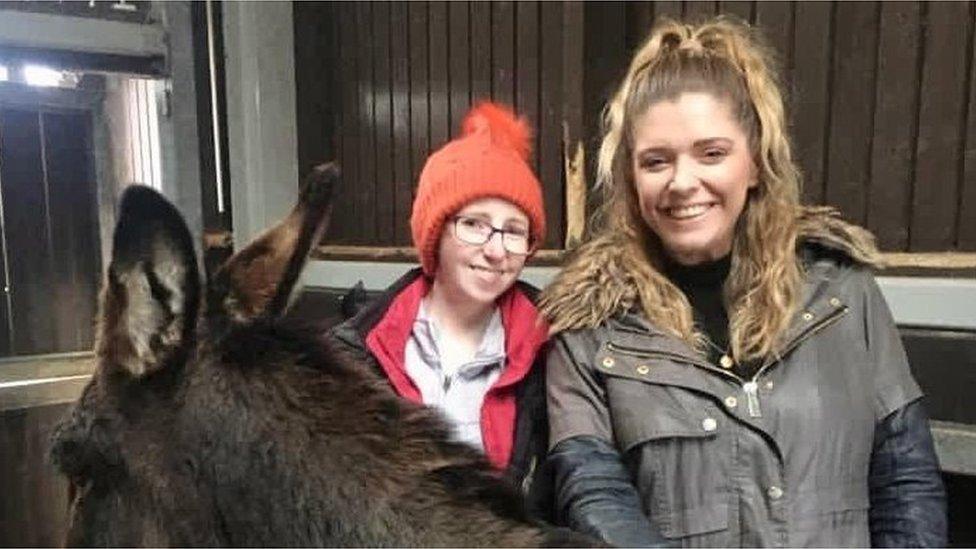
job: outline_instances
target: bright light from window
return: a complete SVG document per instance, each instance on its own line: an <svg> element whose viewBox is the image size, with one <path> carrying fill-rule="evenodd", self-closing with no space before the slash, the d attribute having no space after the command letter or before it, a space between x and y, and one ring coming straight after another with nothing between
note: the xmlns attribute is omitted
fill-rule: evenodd
<svg viewBox="0 0 976 549"><path fill-rule="evenodd" d="M0 65L0 81L5 81L9 80L9 73L8 68L4 65Z"/></svg>
<svg viewBox="0 0 976 549"><path fill-rule="evenodd" d="M63 72L39 65L25 65L23 71L24 81L28 84L33 86L48 87L55 87L60 85L62 78L62 73Z"/></svg>

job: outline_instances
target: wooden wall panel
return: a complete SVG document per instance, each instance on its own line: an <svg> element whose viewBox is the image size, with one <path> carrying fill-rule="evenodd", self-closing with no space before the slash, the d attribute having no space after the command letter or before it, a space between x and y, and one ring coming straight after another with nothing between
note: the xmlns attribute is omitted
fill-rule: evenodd
<svg viewBox="0 0 976 549"><path fill-rule="evenodd" d="M53 428L68 411L68 403L32 408L0 411L0 484L3 488L3 495L0 499L0 547L47 547L62 546L66 525L68 505L67 494L67 481L56 473L47 456Z"/></svg>
<svg viewBox="0 0 976 549"><path fill-rule="evenodd" d="M540 4L536 1L518 1L516 5L516 29L515 33L516 47L516 85L514 105L518 112L525 116L533 127L538 127L539 115L539 69L539 24ZM539 143L538 132L534 132L532 166L538 173L538 149Z"/></svg>
<svg viewBox="0 0 976 549"><path fill-rule="evenodd" d="M408 20L408 6L402 2L392 2L390 19L392 80L391 84L393 117L392 127L394 176L393 194L390 198L393 206L394 246L408 246L411 241L409 225L410 206L413 197L411 143L410 127L411 107L410 61L408 28L403 22Z"/></svg>
<svg viewBox="0 0 976 549"><path fill-rule="evenodd" d="M492 49L493 43L491 33L492 10L490 2L472 1L470 5L470 59L471 81L471 101L490 97L492 89Z"/></svg>
<svg viewBox="0 0 976 549"><path fill-rule="evenodd" d="M781 71L781 76L784 82L790 82L792 73L794 42L793 38L794 30L794 10L798 3L777 0L758 2L755 8L755 23L763 28L768 41L774 52Z"/></svg>
<svg viewBox="0 0 976 549"><path fill-rule="evenodd" d="M97 200L90 138L91 134L90 114L86 112L58 112L43 114L45 161L51 225L52 257L52 286L47 290L53 295L54 348L60 352L90 350L94 339L93 327L100 271L100 246L96 216Z"/></svg>
<svg viewBox="0 0 976 549"><path fill-rule="evenodd" d="M354 21L355 5L351 2L334 3L339 39L338 65L339 73L336 82L341 91L336 95L341 98L340 105L336 112L339 130L337 142L339 149L339 160L343 175L343 182L336 196L336 202L346 207L335 207L332 214L333 218L324 240L328 242L337 242L348 243L351 235L355 234L357 223L361 223L356 214L353 200L355 183L360 179L356 152L359 134L363 130L358 118L358 92L353 75L357 74L357 32L353 25L345 23ZM311 63L300 58L296 60L296 68ZM300 111L298 118L302 119L312 113Z"/></svg>
<svg viewBox="0 0 976 549"><path fill-rule="evenodd" d="M560 2L434 2L327 3L327 9L295 10L300 16L332 17L336 28L335 81L331 96L338 98L331 114L345 182L337 200L348 207L336 209L335 222L323 241L330 244L372 247L402 247L410 245L409 218L414 188L428 155L460 132L461 121L475 100L492 99L511 105L534 126L536 148L531 160L543 182L551 230L546 246L559 246L563 231L563 128L572 126L578 135L581 122L565 119L563 103L574 100L572 117L582 118L581 96L583 71L581 61L575 62L572 74L564 71L565 56L582 59L561 41L571 37L582 52L583 17L567 21ZM296 68L318 62L315 48L296 44ZM301 101L310 101L307 88L299 97L298 113L303 128L311 125L304 115L323 117L311 104L306 110ZM316 29L310 21L296 26ZM564 32L566 23L575 28Z"/></svg>
<svg viewBox="0 0 976 549"><path fill-rule="evenodd" d="M543 184L543 195L546 206L547 222L546 248L561 248L561 240L562 213L564 209L562 146L562 108L561 99L563 87L562 74L563 67L562 44L564 28L562 23L563 17L563 3L544 1L541 5L540 24L541 51L540 56L540 118L538 122L539 147L538 152L540 160L538 175Z"/></svg>
<svg viewBox="0 0 976 549"><path fill-rule="evenodd" d="M683 13L683 17L692 21L704 20L717 14L717 2L703 0L699 1L685 2Z"/></svg>
<svg viewBox="0 0 976 549"><path fill-rule="evenodd" d="M824 2L804 2L796 4L795 20L803 23L795 26L793 49L801 59L794 60L793 80L789 85L791 100L794 143L794 154L803 175L802 196L806 203L818 204L823 202L825 193L824 171L830 103L829 89L830 85L833 28L832 4Z"/></svg>
<svg viewBox="0 0 976 549"><path fill-rule="evenodd" d="M971 30L969 50L970 62L968 69L968 102L967 123L963 149L963 178L961 184L959 214L957 227L958 235L958 249L965 251L976 251L976 31ZM971 20L976 16L971 14Z"/></svg>
<svg viewBox="0 0 976 549"><path fill-rule="evenodd" d="M410 124L412 169L411 184L415 186L429 150L429 114L428 45L427 24L428 14L426 2L409 2L410 85L410 102L411 112Z"/></svg>
<svg viewBox="0 0 976 549"><path fill-rule="evenodd" d="M927 20L920 94L918 137L910 235L910 248L915 251L939 251L953 248L955 243L955 224L961 161L960 138L965 127L966 73L968 69L967 58L969 44L967 33L971 25L970 4L958 2L933 2L923 4Z"/></svg>
<svg viewBox="0 0 976 549"><path fill-rule="evenodd" d="M878 53L878 76L876 90L873 139L871 154L871 181L868 190L867 227L875 233L882 248L893 251L907 250L914 152L914 141L917 129L918 88L904 83L917 81L921 22L920 4L909 2L883 2L881 6Z"/></svg>
<svg viewBox="0 0 976 549"><path fill-rule="evenodd" d="M375 215L376 239L389 242L393 241L395 228L394 223L395 210L394 205L393 126L391 67L391 2L383 1L372 4L373 66L374 87L373 91L375 144L375 160L376 172L372 200L375 206Z"/></svg>
<svg viewBox="0 0 976 549"><path fill-rule="evenodd" d="M372 12L376 6L371 2L354 3L356 12L355 27L358 31L355 52L359 59L357 80L359 109L358 118L363 130L358 141L356 152L359 166L359 179L355 181L353 204L357 219L361 219L354 244L368 244L376 239L376 181L377 173L376 150L376 99L374 95L374 59L377 46Z"/></svg>
<svg viewBox="0 0 976 549"><path fill-rule="evenodd" d="M93 323L101 271L90 112L80 110L17 109L0 109L0 181L2 185L4 226L11 309L7 311L5 298L0 326L3 356L78 351L92 349L94 337Z"/></svg>
<svg viewBox="0 0 976 549"><path fill-rule="evenodd" d="M13 354L22 354L54 352L56 339L53 321L54 297L52 291L52 246L42 146L42 119L37 110L21 110L7 109L0 112L0 143L3 147L3 161L0 165L9 266L13 329Z"/></svg>
<svg viewBox="0 0 976 549"><path fill-rule="evenodd" d="M751 21L767 36L781 62L795 157L803 176L802 196L805 203L834 204L851 220L875 231L884 252L976 251L976 86L974 80L974 3L780 2L736 1L676 1L587 4L573 20L563 2L392 2L389 6L389 37L377 33L388 24L375 16L388 5L356 7L335 3L340 37L338 128L346 179L355 182L340 200L351 205L327 242L377 247L409 245L407 224L413 187L427 154L458 131L460 119L475 99L490 97L512 104L536 126L535 166L542 181L551 231L546 248L561 248L565 221L564 131L582 137L586 148L587 183L592 184L594 154L599 140L600 111L624 73L632 52L646 37L657 16L697 19L719 12ZM357 30L356 13L373 13L369 31ZM363 56L357 42L369 38L370 57Z"/></svg>
<svg viewBox="0 0 976 549"><path fill-rule="evenodd" d="M834 78L831 93L831 113L827 152L826 191L826 202L837 206L846 217L856 223L862 224L866 216L866 202L864 192L870 177L869 155L872 136L876 40L878 4L874 2L842 2L836 5L833 59Z"/></svg>
<svg viewBox="0 0 976 549"><path fill-rule="evenodd" d="M437 150L449 140L453 132L450 123L448 48L448 15L446 1L434 1L429 4L428 25L429 47L429 74L430 136L429 141L430 150Z"/></svg>
<svg viewBox="0 0 976 549"><path fill-rule="evenodd" d="M449 56L450 114L450 132L453 136L459 131L463 118L471 106L471 72L470 67L472 50L470 38L469 3L462 1L448 2Z"/></svg>
<svg viewBox="0 0 976 549"><path fill-rule="evenodd" d="M514 105L515 59L515 9L512 1L496 1L491 3L492 77L492 97L496 100L509 105Z"/></svg>
<svg viewBox="0 0 976 549"><path fill-rule="evenodd" d="M743 0L732 0L724 1L719 1L719 13L732 15L744 21L751 22L755 20L755 3Z"/></svg>

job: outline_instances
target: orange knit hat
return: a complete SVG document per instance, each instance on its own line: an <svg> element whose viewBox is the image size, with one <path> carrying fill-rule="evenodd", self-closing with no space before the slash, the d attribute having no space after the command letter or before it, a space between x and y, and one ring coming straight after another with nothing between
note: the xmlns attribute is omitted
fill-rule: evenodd
<svg viewBox="0 0 976 549"><path fill-rule="evenodd" d="M475 106L464 119L461 136L448 143L429 157L420 175L410 221L413 240L425 273L432 276L436 270L438 246L445 221L471 201L488 197L505 199L519 207L529 217L532 242L538 245L545 237L545 218L541 186L528 164L531 149L529 124L514 114L508 107L486 101Z"/></svg>

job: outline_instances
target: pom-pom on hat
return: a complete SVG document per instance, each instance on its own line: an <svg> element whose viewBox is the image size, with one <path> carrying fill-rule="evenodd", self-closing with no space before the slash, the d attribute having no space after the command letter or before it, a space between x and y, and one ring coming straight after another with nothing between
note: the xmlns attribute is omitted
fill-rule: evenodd
<svg viewBox="0 0 976 549"><path fill-rule="evenodd" d="M531 148L531 134L527 121L518 117L507 107L486 101L478 104L469 111L462 124L462 134L445 145L429 157L420 175L410 222L414 245L417 249L424 272L432 276L437 268L437 253L442 230L447 219L473 200L490 197L502 198L518 206L529 217L532 242L535 246L545 238L545 218L541 186L528 164Z"/></svg>

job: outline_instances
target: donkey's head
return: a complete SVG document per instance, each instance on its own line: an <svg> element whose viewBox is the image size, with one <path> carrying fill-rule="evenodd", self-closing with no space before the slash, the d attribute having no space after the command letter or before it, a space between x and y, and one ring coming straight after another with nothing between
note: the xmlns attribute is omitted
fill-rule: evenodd
<svg viewBox="0 0 976 549"><path fill-rule="evenodd" d="M111 263L102 296L97 370L69 419L59 427L52 454L61 471L71 479L72 508L67 542L72 545L397 546L520 546L542 544L584 545L589 540L535 527L525 516L518 493L502 481L481 454L452 440L449 429L434 411L398 398L385 380L317 338L278 321L308 254L323 229L336 170L326 167L315 173L290 217L229 259L202 290L190 234L176 210L153 190L133 187L123 196Z"/></svg>
<svg viewBox="0 0 976 549"><path fill-rule="evenodd" d="M56 464L71 481L72 503L68 543L74 545L193 545L234 543L230 534L241 521L269 529L276 519L271 490L266 503L245 508L262 516L224 516L239 498L256 498L257 493L234 493L234 478L272 469L260 467L288 459L277 455L296 449L276 447L283 438L275 420L306 404L292 400L294 394L277 386L296 382L277 378L299 354L286 352L289 345L299 345L285 337L267 337L276 318L284 312L306 258L325 227L338 169L328 166L317 168L302 190L299 203L287 218L232 257L203 289L190 233L177 210L155 191L144 187L130 187L122 197L110 264L102 293L97 345L97 369L70 418L59 427L52 452ZM250 542L273 544L273 539L251 536ZM270 490L260 477L249 486Z"/></svg>

